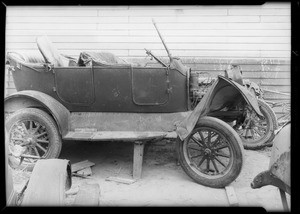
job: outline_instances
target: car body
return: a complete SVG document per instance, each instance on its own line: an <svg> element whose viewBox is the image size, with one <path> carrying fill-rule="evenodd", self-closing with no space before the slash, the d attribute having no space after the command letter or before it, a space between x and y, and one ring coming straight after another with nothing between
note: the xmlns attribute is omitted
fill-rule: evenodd
<svg viewBox="0 0 300 214"><path fill-rule="evenodd" d="M208 81L205 86L205 93L199 93L199 75L195 75L190 68L183 65L178 57L173 57L162 40L167 50L170 62L166 63L157 58L151 51L146 50L147 54L154 58L160 65L150 66L132 63L105 52L82 52L78 60L60 53L46 37L38 37L36 42L43 57L16 53L7 53L7 61L14 80L17 92L5 98L5 112L12 115L7 119L6 126L9 133L12 154L16 145L26 148L23 154L17 157L17 161L27 160L27 164L32 164L31 159L52 158L58 157L61 149L62 140L106 141L110 140L129 141L146 141L165 138L177 139L178 143L179 159L186 172L198 183L213 187L223 187L233 181L240 173L243 161L241 139L235 130L225 122L244 121L249 110L254 115L260 118L264 116L256 98L247 88L240 84L240 79L219 76L213 81ZM192 148L193 151L201 151L197 156L201 158L196 165L192 159L192 153L189 148L198 146L202 148ZM203 161L207 164L202 166Z"/></svg>

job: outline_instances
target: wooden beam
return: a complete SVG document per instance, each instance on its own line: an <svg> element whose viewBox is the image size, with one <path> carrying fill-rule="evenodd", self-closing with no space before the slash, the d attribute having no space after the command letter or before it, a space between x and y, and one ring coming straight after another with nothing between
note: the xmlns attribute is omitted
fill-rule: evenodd
<svg viewBox="0 0 300 214"><path fill-rule="evenodd" d="M233 187L231 186L226 186L225 189L229 203L230 206L238 206L238 200Z"/></svg>
<svg viewBox="0 0 300 214"><path fill-rule="evenodd" d="M78 162L71 165L71 169L73 173L74 172L84 169L88 167L94 166L96 164L87 160L83 160L85 161Z"/></svg>
<svg viewBox="0 0 300 214"><path fill-rule="evenodd" d="M142 170L143 155L144 151L144 146L145 142L139 141L135 141L134 143L133 166L133 179L137 180L141 178Z"/></svg>

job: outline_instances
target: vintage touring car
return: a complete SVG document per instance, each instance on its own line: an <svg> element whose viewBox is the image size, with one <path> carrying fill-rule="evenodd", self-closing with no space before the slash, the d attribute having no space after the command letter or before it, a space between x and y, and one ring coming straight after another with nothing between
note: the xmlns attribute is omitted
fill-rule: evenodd
<svg viewBox="0 0 300 214"><path fill-rule="evenodd" d="M11 158L11 166L33 166L37 159L58 157L62 147L62 140L105 141L117 140L137 142L142 146L146 141L162 139L176 139L179 162L186 173L198 183L212 187L224 187L236 179L242 169L243 159L243 144L248 147L260 145L272 139L274 129L276 125L272 110L262 101L257 99L250 89L254 88L244 86L237 66L233 66L227 70L227 76L220 76L203 80L200 74L195 74L192 70L181 63L180 59L171 55L154 22L156 28L170 59L169 63L164 62L147 49L146 53L159 63L155 66L151 66L128 62L110 53L104 52L81 52L78 60L60 53L53 45L46 36L37 37L37 44L41 56L28 55L14 52L7 53L7 61L9 69L12 74L17 92L5 98L5 112L9 115L5 122L9 135Z"/></svg>

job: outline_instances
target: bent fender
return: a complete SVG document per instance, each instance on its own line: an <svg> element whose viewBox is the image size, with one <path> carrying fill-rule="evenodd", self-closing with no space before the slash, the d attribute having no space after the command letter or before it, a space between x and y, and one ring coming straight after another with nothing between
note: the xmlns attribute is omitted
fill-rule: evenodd
<svg viewBox="0 0 300 214"><path fill-rule="evenodd" d="M238 99L244 99L255 111L259 116L263 116L259 108L257 100L246 88L233 81L230 80L222 76L218 76L218 78L196 107L189 116L184 119L177 127L176 131L181 140L184 140L190 133L193 129L197 122L199 118L205 116L210 112L219 110L226 106L228 103L236 101Z"/></svg>

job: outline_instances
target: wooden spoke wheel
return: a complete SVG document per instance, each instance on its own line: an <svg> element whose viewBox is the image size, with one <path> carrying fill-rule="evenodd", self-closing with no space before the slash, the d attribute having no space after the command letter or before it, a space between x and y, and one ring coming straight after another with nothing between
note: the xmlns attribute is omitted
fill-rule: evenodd
<svg viewBox="0 0 300 214"><path fill-rule="evenodd" d="M55 123L51 116L45 112L39 109L30 108L26 108L17 111L10 116L6 122L6 126L8 129L9 148L10 154L9 163L12 168L22 168L26 167L30 170L32 169L36 161L40 159L57 158L61 150L61 139Z"/></svg>
<svg viewBox="0 0 300 214"><path fill-rule="evenodd" d="M216 118L208 117L202 117L194 129L184 141L179 140L177 145L179 156L179 160L184 171L193 179L198 183L207 186L219 188L224 187L236 179L240 172L242 167L243 157L241 140L235 131L226 123Z"/></svg>
<svg viewBox="0 0 300 214"><path fill-rule="evenodd" d="M262 100L258 100L259 107L264 117L263 118L259 118L256 113L252 110L248 111L247 116L244 122L241 126L235 128L242 140L245 149L258 149L266 145L272 145L272 140L274 139L275 135L274 131L277 129L278 125L275 113L273 111L270 106Z"/></svg>

